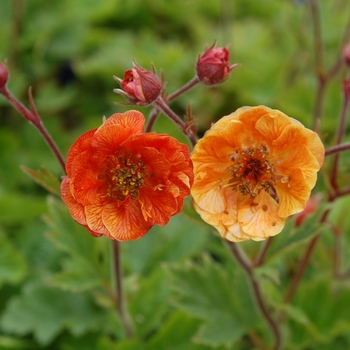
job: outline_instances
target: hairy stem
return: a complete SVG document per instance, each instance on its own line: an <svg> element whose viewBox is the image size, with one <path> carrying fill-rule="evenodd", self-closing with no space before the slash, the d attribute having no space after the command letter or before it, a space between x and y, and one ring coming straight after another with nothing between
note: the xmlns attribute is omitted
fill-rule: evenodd
<svg viewBox="0 0 350 350"><path fill-rule="evenodd" d="M249 280L252 287L254 296L258 306L262 314L269 326L274 337L274 343L273 350L280 350L282 345L281 335L280 330L277 324L271 315L265 304L265 302L261 290L260 286L254 274L253 268L251 262L244 256L242 252L238 247L236 243L231 242L227 242L227 243L236 259L246 272Z"/></svg>
<svg viewBox="0 0 350 350"><path fill-rule="evenodd" d="M180 88L165 98L164 103L167 104L169 103L187 91L200 82L200 81L197 75L194 77ZM149 117L147 126L145 132L150 132L160 112L159 108L154 107L151 112Z"/></svg>
<svg viewBox="0 0 350 350"><path fill-rule="evenodd" d="M117 303L117 312L119 316L125 332L127 338L133 338L134 334L133 326L127 311L125 297L124 299L123 284L122 285L123 280L121 262L120 242L113 240L112 243L112 262L113 266L112 269L114 275L115 287L115 291Z"/></svg>
<svg viewBox="0 0 350 350"><path fill-rule="evenodd" d="M177 124L184 133L186 134L193 146L197 143L197 138L195 134L193 133L191 128L187 126L185 122L171 109L161 97L159 97L154 103L160 110Z"/></svg>
<svg viewBox="0 0 350 350"><path fill-rule="evenodd" d="M168 103L169 103L185 92L187 91L200 82L200 81L197 75L194 77L189 81L177 90L171 94L167 96L168 97L164 100Z"/></svg>

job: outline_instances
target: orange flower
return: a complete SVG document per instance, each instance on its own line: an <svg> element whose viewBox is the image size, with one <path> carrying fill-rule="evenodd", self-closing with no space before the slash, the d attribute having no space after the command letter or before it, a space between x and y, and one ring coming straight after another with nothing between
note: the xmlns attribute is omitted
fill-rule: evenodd
<svg viewBox="0 0 350 350"><path fill-rule="evenodd" d="M316 133L303 127L300 123L277 110L273 110L263 106L258 107L244 107L216 122L195 147L192 157L195 176L194 183L191 191L196 209L202 219L216 228L223 237L231 241L262 240L279 233L283 229L286 217L303 210L317 179L317 173L324 161L324 147Z"/></svg>
<svg viewBox="0 0 350 350"><path fill-rule="evenodd" d="M168 223L170 217L180 212L183 206L184 198L190 194L190 187L193 182L193 169L188 147L180 143L174 138L164 134L143 133L145 118L139 111L129 111L127 112L114 114L104 122L101 127L87 132L79 137L69 151L66 166L67 174L61 184L61 197L70 210L71 216L81 225L85 226L90 233L97 237L104 235L111 239L122 241L135 240L145 235L152 226L156 224L162 226Z"/></svg>

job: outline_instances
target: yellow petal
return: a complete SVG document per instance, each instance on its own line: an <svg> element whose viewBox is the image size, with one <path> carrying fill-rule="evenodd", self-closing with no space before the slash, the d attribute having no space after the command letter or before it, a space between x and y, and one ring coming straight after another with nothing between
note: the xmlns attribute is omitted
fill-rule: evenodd
<svg viewBox="0 0 350 350"><path fill-rule="evenodd" d="M279 181L276 186L276 191L279 199L278 212L279 217L287 217L293 214L300 212L305 209L306 203L309 198L311 190L301 169L292 169L289 174L289 181L285 183Z"/></svg>
<svg viewBox="0 0 350 350"><path fill-rule="evenodd" d="M281 232L285 223L285 219L278 216L278 205L274 199L266 192L264 191L253 201L259 205L252 205L252 199L245 199L239 206L238 213L238 220L242 229L251 239L256 240L266 239L267 238L275 235Z"/></svg>

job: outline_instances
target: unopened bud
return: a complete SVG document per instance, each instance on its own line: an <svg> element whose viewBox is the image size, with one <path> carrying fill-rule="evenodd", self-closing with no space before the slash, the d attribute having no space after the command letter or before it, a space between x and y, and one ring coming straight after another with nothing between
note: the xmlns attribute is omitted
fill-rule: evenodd
<svg viewBox="0 0 350 350"><path fill-rule="evenodd" d="M350 44L348 44L343 50L343 57L347 65L350 67Z"/></svg>
<svg viewBox="0 0 350 350"><path fill-rule="evenodd" d="M147 105L151 103L157 99L160 95L162 91L163 85L155 73L147 70L139 66L133 61L133 68L125 71L124 75L124 79L114 78L120 83L122 90L118 89L113 90L117 93L121 94L134 104L141 105Z"/></svg>
<svg viewBox="0 0 350 350"><path fill-rule="evenodd" d="M6 86L9 76L9 72L7 67L4 62L0 62L0 88L4 88Z"/></svg>
<svg viewBox="0 0 350 350"><path fill-rule="evenodd" d="M201 82L207 85L213 85L221 83L227 78L232 69L239 65L239 64L230 65L229 63L230 53L226 47L222 47L216 48L216 40L213 45L209 48L205 50L203 54L199 55L196 67L197 75Z"/></svg>

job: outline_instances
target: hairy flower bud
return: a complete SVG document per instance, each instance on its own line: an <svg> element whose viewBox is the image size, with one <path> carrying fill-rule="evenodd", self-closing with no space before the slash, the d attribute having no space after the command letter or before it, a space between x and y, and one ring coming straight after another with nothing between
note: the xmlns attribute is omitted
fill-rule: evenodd
<svg viewBox="0 0 350 350"><path fill-rule="evenodd" d="M114 78L119 82L121 86L122 90L116 88L114 91L122 95L134 104L141 105L147 105L151 103L157 99L161 93L163 86L162 82L159 79L154 72L149 71L139 66L133 61L133 68L125 71L123 80L119 78Z"/></svg>
<svg viewBox="0 0 350 350"><path fill-rule="evenodd" d="M0 89L6 86L9 76L9 74L7 66L2 62L0 62Z"/></svg>
<svg viewBox="0 0 350 350"><path fill-rule="evenodd" d="M207 85L213 85L221 83L227 78L232 69L236 67L239 64L230 65L229 60L230 54L226 47L216 48L216 40L213 45L209 48L205 50L203 54L199 55L196 67L197 75L201 82Z"/></svg>

